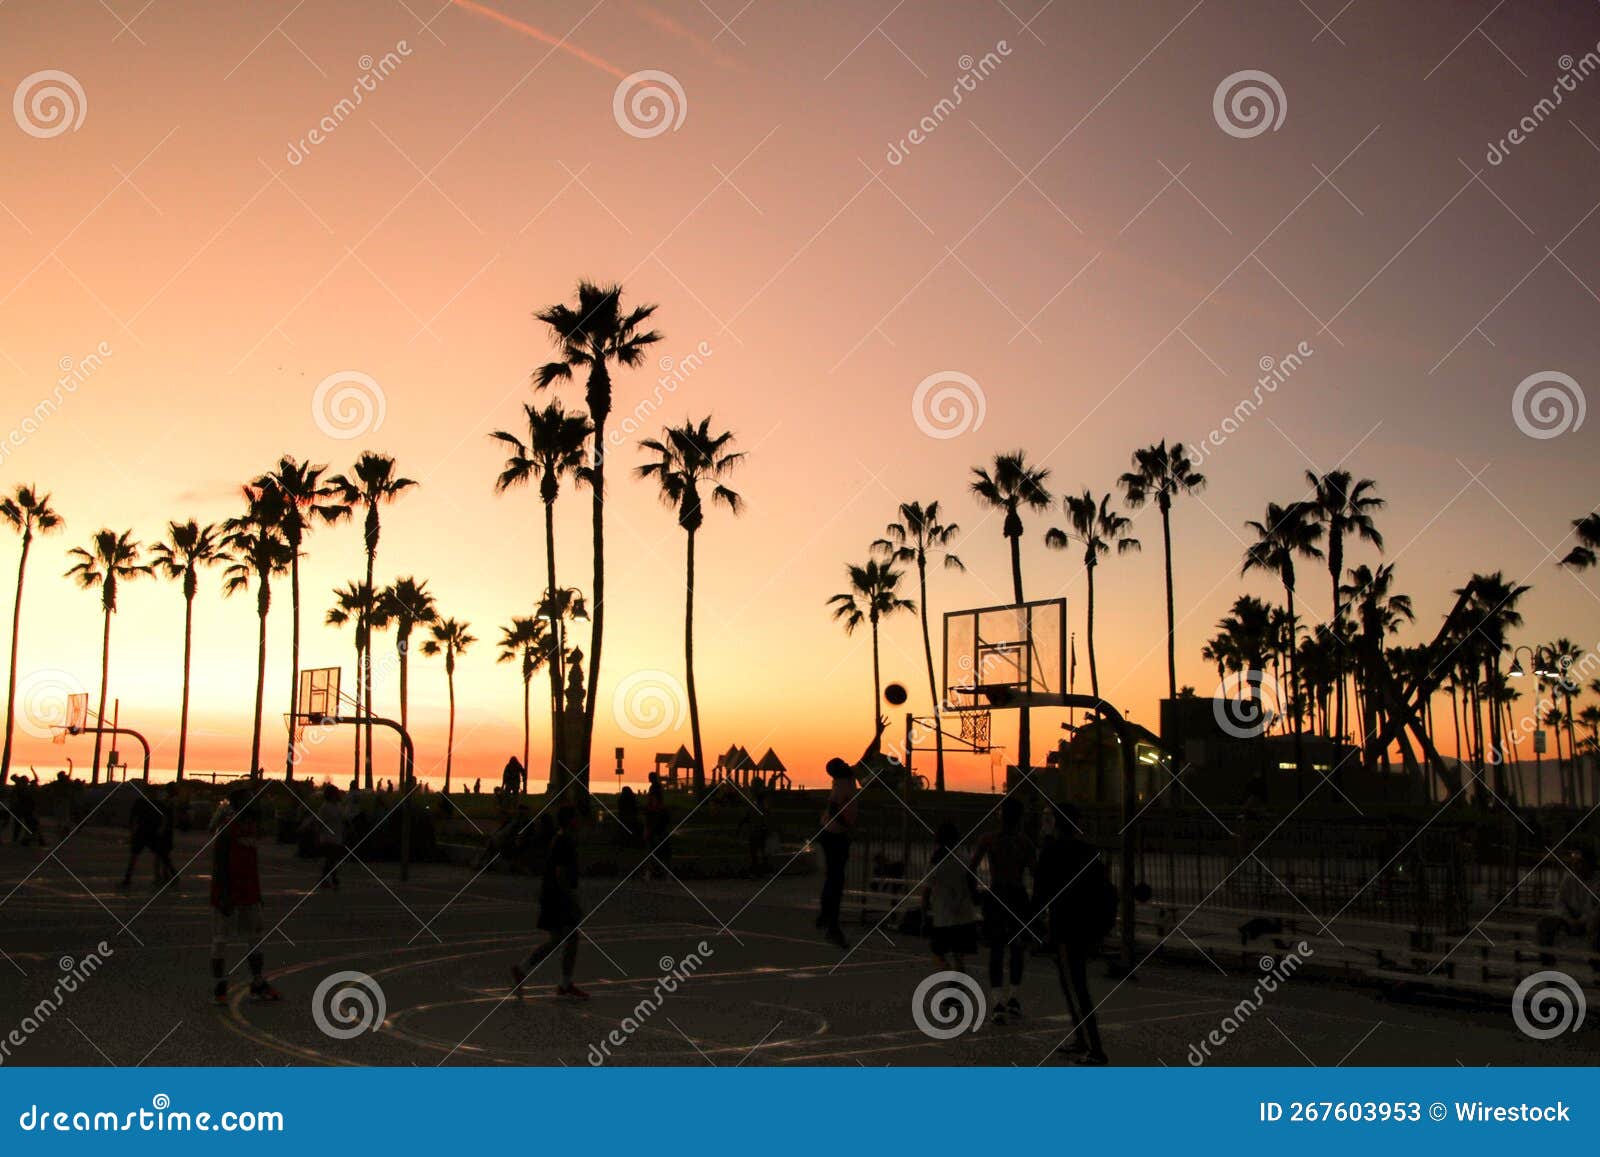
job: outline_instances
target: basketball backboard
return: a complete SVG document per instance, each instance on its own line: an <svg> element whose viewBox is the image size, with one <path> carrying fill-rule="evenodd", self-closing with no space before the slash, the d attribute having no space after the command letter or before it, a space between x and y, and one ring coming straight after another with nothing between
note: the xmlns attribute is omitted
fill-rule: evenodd
<svg viewBox="0 0 1600 1157"><path fill-rule="evenodd" d="M944 709L959 712L1059 704L1067 691L1066 599L1059 598L950 612L944 615Z"/></svg>
<svg viewBox="0 0 1600 1157"><path fill-rule="evenodd" d="M297 711L304 724L316 725L325 718L339 715L341 669L337 667L306 669L301 672L297 702Z"/></svg>
<svg viewBox="0 0 1600 1157"><path fill-rule="evenodd" d="M75 735L81 733L86 726L88 711L88 693L75 693L68 696L66 717L64 721L65 733Z"/></svg>

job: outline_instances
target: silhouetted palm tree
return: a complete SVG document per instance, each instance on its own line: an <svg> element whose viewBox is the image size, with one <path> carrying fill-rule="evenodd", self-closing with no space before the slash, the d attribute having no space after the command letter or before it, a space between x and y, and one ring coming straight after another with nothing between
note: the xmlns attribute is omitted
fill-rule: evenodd
<svg viewBox="0 0 1600 1157"><path fill-rule="evenodd" d="M335 604L326 614L325 621L328 625L339 627L350 625L354 626L354 641L357 653L357 670L359 671L362 658L369 651L375 599L371 587L359 581L353 581L334 591ZM362 728L358 725L352 728L354 738L352 776L352 784L360 780L362 768ZM365 790L372 791L371 767L368 763ZM340 711L340 705L335 704L332 709ZM356 703L359 711L360 699L356 698ZM360 689L358 677L357 696Z"/></svg>
<svg viewBox="0 0 1600 1157"><path fill-rule="evenodd" d="M408 713L408 665L411 634L417 626L435 623L438 617L436 603L426 584L411 577L403 577L381 590L377 597L377 617L386 625L395 627L399 677L400 719L402 729L409 734Z"/></svg>
<svg viewBox="0 0 1600 1157"><path fill-rule="evenodd" d="M94 534L88 548L76 547L68 555L76 560L65 574L86 590L99 589L104 617L100 690L94 724L103 727L109 672L110 630L112 618L117 609L117 600L120 584L150 573L148 566L140 562L140 544L133 539L131 530L117 531L103 528ZM91 784L98 784L103 734L96 729Z"/></svg>
<svg viewBox="0 0 1600 1157"><path fill-rule="evenodd" d="M22 600L27 561L35 534L49 534L63 526L63 520L50 505L50 495L41 493L32 485L17 485L12 494L0 498L0 518L21 536L21 546L14 596L4 743L0 758L0 784L9 783L15 714L15 701Z"/></svg>
<svg viewBox="0 0 1600 1157"><path fill-rule="evenodd" d="M184 642L179 744L175 777L182 781L186 764L186 745L191 687L191 666L193 631L193 604L198 591L198 568L225 563L230 560L222 545L219 528L212 524L200 525L193 518L183 523L169 522L167 539L151 547L152 569L175 581L180 581L184 603Z"/></svg>
<svg viewBox="0 0 1600 1157"><path fill-rule="evenodd" d="M743 499L723 482L744 459L744 454L730 449L734 439L732 432L711 433L709 417L696 424L692 421L662 430L662 438L641 440L640 447L657 458L637 468L638 477L656 480L662 502L674 509L680 526L686 535L685 660L694 765L694 791L703 792L705 784L704 762L695 677L693 639L696 534L704 523L706 504L722 503L736 516L743 508Z"/></svg>
<svg viewBox="0 0 1600 1157"><path fill-rule="evenodd" d="M886 526L886 537L875 541L871 546L892 561L915 564L918 576L920 617L926 667L933 712L936 755L935 790L945 791L945 777L941 698L932 657L927 589L927 562L930 549L940 554L947 569L965 571L964 563L948 548L959 533L958 524L943 524L939 503L936 499L925 506L919 502L901 503L898 509L899 519Z"/></svg>
<svg viewBox="0 0 1600 1157"><path fill-rule="evenodd" d="M292 616L290 714L298 716L299 664L301 627L300 561L305 536L318 524L330 524L350 516L351 508L341 488L322 478L328 466L298 463L292 456L284 455L271 471L257 478L251 485L262 488L271 487L277 491L283 510L282 533L290 552L291 612ZM294 732L291 728L286 748L285 779L292 780L296 756Z"/></svg>
<svg viewBox="0 0 1600 1157"><path fill-rule="evenodd" d="M1291 653L1295 645L1297 625L1294 602L1296 580L1294 563L1296 557L1321 558L1323 553L1317 544L1322 534L1322 527L1313 521L1311 509L1305 503L1295 502L1285 506L1268 503L1263 521L1248 521L1245 527L1256 535L1256 540L1247 546L1242 567L1243 574L1255 569L1267 570L1278 576L1285 589ZM1293 688L1292 658L1288 679L1296 756L1298 790L1303 798L1304 759L1301 714Z"/></svg>
<svg viewBox="0 0 1600 1157"><path fill-rule="evenodd" d="M513 617L508 626L502 626L497 662L520 661L520 672L523 690L523 707L524 741L522 766L527 769L531 747L531 683L534 673L547 662L552 648L549 634L542 618L535 617ZM549 792L552 785L546 785Z"/></svg>
<svg viewBox="0 0 1600 1157"><path fill-rule="evenodd" d="M1219 683L1223 682L1221 674L1221 665L1226 665L1227 669L1244 673L1239 689L1239 698L1249 700L1259 711L1260 705L1260 673L1264 671L1268 653L1272 650L1274 631L1272 606L1253 596L1244 595L1236 599L1227 615L1217 623L1219 633L1212 645L1223 661L1219 667ZM1263 732L1271 721L1262 717Z"/></svg>
<svg viewBox="0 0 1600 1157"><path fill-rule="evenodd" d="M470 623L446 617L438 619L430 624L431 637L422 643L421 650L424 655L433 656L443 655L447 683L449 707L446 768L444 791L449 793L451 782L456 706L454 678L457 657L467 652L477 640L470 633Z"/></svg>
<svg viewBox="0 0 1600 1157"><path fill-rule="evenodd" d="M1506 636L1523 622L1517 604L1530 587L1506 581L1502 572L1472 575L1465 586L1453 592L1459 597L1466 596L1465 617L1457 650L1475 659L1483 680L1484 696L1489 702L1490 739L1489 760L1494 764L1494 790L1503 800L1509 791L1504 776L1504 756L1499 705L1504 686L1504 676L1500 669L1500 655L1506 648ZM1481 766L1479 772L1479 796L1482 792Z"/></svg>
<svg viewBox="0 0 1600 1157"><path fill-rule="evenodd" d="M558 358L542 366L533 374L534 388L544 388L556 382L572 380L577 370L585 373L585 398L594 433L590 483L593 495L593 616L584 724L582 782L587 786L597 689L600 675L605 607L604 510L604 464L608 448L605 429L612 403L612 365L633 368L642 364L648 347L662 339L661 333L643 328L658 308L652 304L624 311L620 285L601 286L584 280L577 285L575 306L561 303L536 311L534 317L548 327Z"/></svg>
<svg viewBox="0 0 1600 1157"><path fill-rule="evenodd" d="M524 403L527 441L506 431L496 431L490 436L511 447L511 453L494 486L497 493L537 479L540 499L543 504L546 551L546 592L558 591L553 510L563 476L589 477L585 461L587 441L592 429L585 413L567 413L557 399L541 410ZM563 673L560 652L548 666L553 707L550 776L552 793L565 786L558 764L559 753L565 751L564 714L560 709Z"/></svg>
<svg viewBox="0 0 1600 1157"><path fill-rule="evenodd" d="M1344 610L1340 597L1346 535L1351 535L1369 542L1379 551L1383 551L1383 539L1372 518L1372 512L1383 507L1386 502L1375 494L1376 482L1371 479L1353 480L1350 471L1337 469L1320 475L1308 470L1305 476L1314 493L1310 503L1313 517L1323 526L1327 543L1327 563L1332 585L1332 611L1330 622L1336 624L1342 621ZM1335 695L1336 732L1343 736L1345 723L1344 680L1340 674Z"/></svg>
<svg viewBox="0 0 1600 1157"><path fill-rule="evenodd" d="M244 514L226 520L223 544L232 558L224 572L223 591L226 596L248 589L253 578L256 588L256 608L259 622L257 674L249 769L253 778L261 772L260 753L267 643L267 622L271 600L271 577L287 573L293 555L283 535L284 505L275 487L244 487L247 508Z"/></svg>
<svg viewBox="0 0 1600 1157"><path fill-rule="evenodd" d="M870 625L872 640L873 677L873 726L877 728L881 698L879 627L881 620L901 611L916 611L916 601L902 598L896 593L904 573L885 563L870 559L866 564L846 566L850 589L832 596L826 601L834 608L833 617L842 621L847 634L852 634L864 621Z"/></svg>
<svg viewBox="0 0 1600 1157"><path fill-rule="evenodd" d="M1094 635L1095 571L1100 559L1114 547L1119 555L1140 549L1140 542L1128 534L1132 521L1110 508L1111 495L1104 495L1098 501L1087 488L1081 496L1066 495L1063 502L1070 529L1049 528L1046 535L1046 545L1054 549L1066 549L1073 543L1083 545L1087 590L1086 633L1092 694L1099 699L1099 689Z"/></svg>
<svg viewBox="0 0 1600 1157"><path fill-rule="evenodd" d="M401 493L417 485L415 481L398 475L394 458L368 451L361 454L354 465L350 475L336 475L328 479L327 485L335 500L350 508L358 504L365 507L363 537L366 556L365 588L374 590L375 557L381 531L380 507L396 500ZM357 698L367 716L372 716L372 682L371 631L375 624L369 623L359 668ZM372 723L365 725L365 778L367 791L372 789Z"/></svg>
<svg viewBox="0 0 1600 1157"><path fill-rule="evenodd" d="M1197 492L1205 486L1206 480L1191 461L1183 444L1176 442L1169 448L1164 439L1154 445L1135 450L1132 457L1133 470L1122 475L1119 482L1129 506L1137 510L1153 498L1162 518L1167 619L1167 661L1169 681L1169 696L1176 697L1174 592L1170 527L1170 512L1175 496Z"/></svg>
<svg viewBox="0 0 1600 1157"><path fill-rule="evenodd" d="M970 490L985 506L1005 512L1001 533L1009 540L1014 602L1019 604L1025 601L1020 563L1020 543L1024 530L1020 509L1045 510L1052 506L1053 498L1046 486L1050 469L1029 465L1023 450L996 455L990 469L974 467ZM1031 730L1029 709L1023 705L1019 714L1018 767L1020 775L1028 776L1031 766Z"/></svg>
<svg viewBox="0 0 1600 1157"><path fill-rule="evenodd" d="M1600 561L1600 512L1593 512L1573 521L1574 534L1579 543L1562 560L1562 565L1581 570L1593 567Z"/></svg>

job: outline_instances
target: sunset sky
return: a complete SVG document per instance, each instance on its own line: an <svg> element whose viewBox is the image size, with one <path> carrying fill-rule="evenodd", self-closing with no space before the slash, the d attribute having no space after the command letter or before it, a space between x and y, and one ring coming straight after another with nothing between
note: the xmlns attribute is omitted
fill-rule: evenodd
<svg viewBox="0 0 1600 1157"><path fill-rule="evenodd" d="M1051 469L1055 493L1110 490L1134 448L1162 438L1202 444L1255 391L1261 365L1303 347L1303 363L1200 461L1210 486L1174 509L1179 680L1209 695L1216 677L1198 651L1239 593L1282 599L1269 575L1238 576L1247 520L1305 495L1304 470L1342 467L1375 479L1389 504L1378 524L1420 621L1401 641L1429 639L1468 574L1495 569L1531 586L1521 642L1600 639L1595 578L1560 569L1572 520L1595 508L1598 417L1525 434L1512 395L1529 375L1559 373L1592 392L1600 367L1600 76L1560 84L1600 42L1600 8L1588 0L1002 2L639 2L11 0L0 6L0 95L47 69L69 74L82 124L54 133L19 94L0 134L0 482L50 490L67 527L36 545L28 572L19 667L23 687L99 686L99 602L61 577L69 550L104 525L157 541L169 519L220 520L239 511L238 485L288 453L344 471L363 448L388 452L420 486L384 512L378 579L415 574L481 640L458 670L457 775L490 779L521 742L519 676L493 659L499 624L527 611L544 578L541 515L534 493L493 494L503 455L487 434L516 424L532 370L552 353L532 310L570 297L578 277L621 282L665 335L644 368L617 377L612 427L658 391L659 361L706 351L647 424L711 415L749 455L731 483L749 503L741 518L714 511L701 535L697 667L707 749L776 747L798 781L817 787L826 755L860 750L872 707L869 636L845 636L823 605L905 499L938 500L960 525L965 574L934 574L933 611L1011 600L1001 523L967 494L971 467L1018 446ZM644 458L627 443L610 458L608 626L596 746L598 772L622 744L634 782L689 726L641 739L618 726L615 689L682 672L683 535L650 486L625 474ZM1098 574L1097 634L1103 694L1152 728L1165 681L1159 516L1150 508L1134 515L1143 553L1108 559ZM214 571L197 602L192 767L244 770L257 648L253 597L222 598ZM113 630L111 692L170 767L175 752L183 604L176 584L150 579L127 587ZM308 540L303 666L353 665L352 637L321 625L333 588L360 575L361 535L348 524ZM1060 508L1028 519L1022 557L1028 597L1065 595L1087 686L1080 553L1044 549ZM1225 79L1248 69L1269 74L1283 92L1277 128L1225 131L1213 103ZM445 698L442 664L416 657L410 684L421 775L443 773ZM284 582L271 620L264 763L281 771L290 623ZM939 373L968 375L983 410L948 430L913 412L917 384ZM568 488L557 511L561 580L589 588L589 495ZM319 382L367 374L382 400L356 437L316 408ZM928 706L917 621L905 615L885 627L883 668ZM633 124L618 85L645 70L669 75L676 128ZM90 742L55 748L21 723L19 763L88 768ZM1305 564L1299 601L1310 624L1330 613L1326 570ZM312 775L348 775L348 745L332 740L308 764ZM1489 152L1555 88L1563 100L1516 143ZM98 351L93 367L41 422L34 408ZM987 759L955 762L955 785L988 788ZM536 684L534 781L543 779L544 701ZM17 541L5 539L0 564L8 612ZM1034 724L1036 758L1057 733L1050 713ZM395 711L394 679L383 679L377 705Z"/></svg>

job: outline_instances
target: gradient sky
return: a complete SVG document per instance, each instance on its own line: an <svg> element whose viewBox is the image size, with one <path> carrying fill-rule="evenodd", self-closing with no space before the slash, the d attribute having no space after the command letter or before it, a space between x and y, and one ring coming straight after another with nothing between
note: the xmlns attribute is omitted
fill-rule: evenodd
<svg viewBox="0 0 1600 1157"><path fill-rule="evenodd" d="M11 0L0 7L0 96L47 68L75 77L87 105L77 130L41 138L0 122L0 426L15 430L62 373L105 344L103 364L0 460L0 482L49 488L68 527L35 548L19 662L25 686L98 685L99 604L62 579L66 550L106 524L155 541L169 518L223 519L238 508L237 485L286 452L342 470L365 447L390 453L422 486L385 512L378 576L416 574L481 638L461 668L457 772L489 778L521 740L516 670L494 663L493 637L543 582L539 512L532 494L492 495L501 457L485 435L512 422L549 347L529 311L569 296L578 276L625 282L630 300L659 302L660 358L712 351L651 422L712 414L746 449L744 517L713 514L702 536L698 668L707 749L776 747L800 782L821 782L820 759L863 743L871 690L868 638L840 632L823 606L902 500L939 498L961 525L966 574L935 576L934 610L1010 601L1001 525L966 496L970 466L1019 445L1051 468L1055 490L1110 489L1135 445L1205 439L1254 388L1260 362L1308 346L1306 363L1202 463L1210 487L1174 510L1180 682L1213 688L1198 649L1238 593L1282 597L1270 577L1238 575L1246 519L1304 495L1303 471L1343 466L1380 482L1388 554L1429 638L1470 572L1499 569L1531 585L1522 640L1600 638L1594 580L1558 569L1572 520L1595 507L1597 418L1551 439L1525 436L1512 417L1512 391L1531 374L1559 370L1591 390L1600 375L1600 76L1584 80L1498 165L1485 156L1600 38L1600 6L1584 2L1276 2L784 4L383 0L343 3ZM596 752L625 744L632 779L689 730L636 739L618 729L613 691L637 672L681 673L682 534L648 487L613 470L608 518L611 600ZM1101 568L1098 632L1103 693L1150 726L1165 683L1159 521L1152 510L1135 517L1146 550ZM243 769L256 655L253 599L222 600L213 574L197 606L192 767ZM172 763L183 604L173 583L130 585L114 628L111 692ZM309 540L304 666L350 662L351 639L320 625L330 590L360 573L360 534L345 526ZM1283 124L1253 137L1225 133L1212 113L1217 86L1241 69L1269 72L1285 94ZM328 436L312 408L317 383L344 370L370 375L383 392L383 424L352 440ZM952 438L927 437L911 412L917 383L945 371L968 374L983 392L983 424ZM619 76L668 72L683 90L682 125L653 137L629 135L613 115ZM1082 660L1082 563L1042 545L1060 513L1029 518L1024 560L1028 596L1066 595ZM445 685L439 662L417 658L411 684L422 774L442 768ZM271 625L265 763L278 767L289 660L286 586ZM557 513L562 580L588 587L588 495L566 497ZM886 627L883 665L925 704L918 627L910 616ZM889 152L990 51L1000 60L935 130L891 164ZM613 424L655 390L655 366L618 377ZM332 112L376 58L400 60L347 117ZM1307 564L1301 599L1310 622L1329 613L1326 573ZM20 761L55 767L63 750L24 733ZM310 770L343 776L345 742L331 741ZM988 760L958 761L956 784L987 787ZM320 144L298 145L328 115L340 120Z"/></svg>

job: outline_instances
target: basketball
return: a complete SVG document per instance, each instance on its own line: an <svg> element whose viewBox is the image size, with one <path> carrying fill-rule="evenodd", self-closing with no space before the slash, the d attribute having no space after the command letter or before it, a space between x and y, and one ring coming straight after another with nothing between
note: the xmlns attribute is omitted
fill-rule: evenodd
<svg viewBox="0 0 1600 1157"><path fill-rule="evenodd" d="M908 693L902 684L895 682L889 684L884 691L884 698L889 704L897 706L905 703L908 697Z"/></svg>

